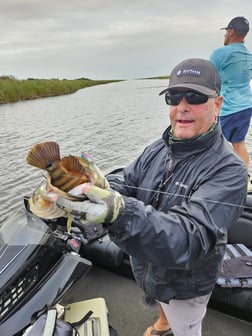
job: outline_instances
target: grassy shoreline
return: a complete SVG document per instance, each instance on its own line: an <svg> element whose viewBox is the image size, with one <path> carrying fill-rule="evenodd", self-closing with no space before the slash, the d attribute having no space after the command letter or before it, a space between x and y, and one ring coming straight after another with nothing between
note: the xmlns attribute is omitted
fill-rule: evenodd
<svg viewBox="0 0 252 336"><path fill-rule="evenodd" d="M18 80L14 78L6 76L0 76L0 104L10 103L25 100L35 99L39 98L56 96L70 94L75 92L83 88L103 84L114 82L118 82L121 80L93 80L85 78L70 80L62 79L64 80L54 79L36 79Z"/></svg>

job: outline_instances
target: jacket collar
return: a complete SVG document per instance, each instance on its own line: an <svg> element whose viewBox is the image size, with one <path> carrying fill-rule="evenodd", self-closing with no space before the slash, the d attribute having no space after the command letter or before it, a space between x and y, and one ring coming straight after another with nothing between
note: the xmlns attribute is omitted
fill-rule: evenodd
<svg viewBox="0 0 252 336"><path fill-rule="evenodd" d="M163 139L168 147L170 147L172 151L174 151L184 153L189 152L191 155L193 151L197 152L200 150L204 150L213 146L220 137L221 135L221 129L219 123L220 122L217 122L214 128L209 132L202 136L198 136L198 137L192 139L182 140L177 140L173 139L171 131L171 126L170 126L164 131L163 135Z"/></svg>

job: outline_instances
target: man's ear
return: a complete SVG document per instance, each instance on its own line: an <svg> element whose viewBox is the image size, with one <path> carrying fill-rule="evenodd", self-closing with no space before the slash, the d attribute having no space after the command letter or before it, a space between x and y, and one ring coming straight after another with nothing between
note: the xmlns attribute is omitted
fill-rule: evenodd
<svg viewBox="0 0 252 336"><path fill-rule="evenodd" d="M219 114L222 104L223 98L222 96L218 96L215 100L215 117L217 118Z"/></svg>

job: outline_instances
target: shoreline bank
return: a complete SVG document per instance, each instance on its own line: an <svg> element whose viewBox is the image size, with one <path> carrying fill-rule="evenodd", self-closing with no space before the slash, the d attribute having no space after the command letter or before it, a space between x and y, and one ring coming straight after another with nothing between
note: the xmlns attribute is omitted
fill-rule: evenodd
<svg viewBox="0 0 252 336"><path fill-rule="evenodd" d="M104 84L122 81L120 80L93 80L85 78L76 79L72 80L62 79L63 80L55 79L35 79L19 80L4 76L0 78L0 104L12 103L20 101L27 100L49 97L64 95L74 93L80 89L92 86Z"/></svg>

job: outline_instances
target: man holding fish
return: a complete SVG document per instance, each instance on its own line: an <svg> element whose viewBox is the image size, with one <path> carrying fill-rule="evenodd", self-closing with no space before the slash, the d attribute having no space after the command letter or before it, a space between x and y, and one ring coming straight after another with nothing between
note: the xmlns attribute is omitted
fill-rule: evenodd
<svg viewBox="0 0 252 336"><path fill-rule="evenodd" d="M142 154L123 170L123 177L112 175L107 177L110 186L98 185L90 177L87 183L80 183L68 192L74 197L83 195L89 199L83 201L73 200L60 196L50 200L64 212L78 216L84 224L101 223L107 226L112 240L124 251L130 255L133 272L137 282L147 295L159 303L165 316L171 325L166 325L166 330L160 329L160 323L156 323L145 331L145 336L153 335L200 336L208 301L217 279L226 245L228 228L236 223L242 211L247 191L247 170L225 139L221 132L218 117L222 102L220 94L221 85L219 76L212 63L208 60L193 58L179 63L172 71L168 87L160 93L170 107L169 115L170 123L160 139L146 147Z"/></svg>

